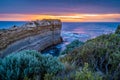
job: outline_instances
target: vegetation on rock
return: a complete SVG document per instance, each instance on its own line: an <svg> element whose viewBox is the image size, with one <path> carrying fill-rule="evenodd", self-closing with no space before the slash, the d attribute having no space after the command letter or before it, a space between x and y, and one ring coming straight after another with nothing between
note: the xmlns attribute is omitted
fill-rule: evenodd
<svg viewBox="0 0 120 80"><path fill-rule="evenodd" d="M84 43L78 40L74 40L74 41L67 45L65 50L62 52L60 53L63 54L67 54L71 52L76 48L79 47L84 44Z"/></svg>

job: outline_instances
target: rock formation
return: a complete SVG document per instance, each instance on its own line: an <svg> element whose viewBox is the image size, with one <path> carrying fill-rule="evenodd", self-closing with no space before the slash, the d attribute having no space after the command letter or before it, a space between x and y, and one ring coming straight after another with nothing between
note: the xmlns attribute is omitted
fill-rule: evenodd
<svg viewBox="0 0 120 80"><path fill-rule="evenodd" d="M53 45L56 44L60 43L62 40L61 36L60 33L61 35L61 30L62 24L60 20L51 19L47 20L49 19L45 19L40 21L38 20L36 21L32 21L27 23L20 27L15 27L15 26L9 29L5 30L0 30L0 57L3 57L10 53L19 51L27 49L30 50L39 50L39 51L43 50L48 47Z"/></svg>

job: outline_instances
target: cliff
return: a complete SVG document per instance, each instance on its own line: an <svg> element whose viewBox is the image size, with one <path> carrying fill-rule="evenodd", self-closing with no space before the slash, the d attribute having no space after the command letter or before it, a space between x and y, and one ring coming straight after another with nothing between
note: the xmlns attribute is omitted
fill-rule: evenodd
<svg viewBox="0 0 120 80"><path fill-rule="evenodd" d="M61 30L62 24L60 20L48 19L50 20L46 19L45 19L40 21L39 20L35 21L32 21L27 23L20 27L15 27L15 26L9 29L5 30L0 30L0 57L6 56L7 54L11 54L10 53L19 51L27 49L31 50L35 50L39 51L43 50L48 47L53 45L56 44L60 43L62 40L60 34L61 34Z"/></svg>

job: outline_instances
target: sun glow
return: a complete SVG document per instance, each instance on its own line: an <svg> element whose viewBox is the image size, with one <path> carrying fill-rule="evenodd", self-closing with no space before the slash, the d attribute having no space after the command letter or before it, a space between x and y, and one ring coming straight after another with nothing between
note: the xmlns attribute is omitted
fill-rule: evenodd
<svg viewBox="0 0 120 80"><path fill-rule="evenodd" d="M64 22L113 22L120 21L120 14L69 14L55 15L48 15L36 14L38 15L34 14L33 15L29 14L0 14L0 20L3 21L29 21L39 19L39 20L44 19L60 19Z"/></svg>

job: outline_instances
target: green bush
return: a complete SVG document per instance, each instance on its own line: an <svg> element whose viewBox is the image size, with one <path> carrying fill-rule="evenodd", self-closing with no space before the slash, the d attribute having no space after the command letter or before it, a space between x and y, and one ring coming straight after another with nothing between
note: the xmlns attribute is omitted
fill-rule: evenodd
<svg viewBox="0 0 120 80"><path fill-rule="evenodd" d="M74 40L74 41L67 45L65 50L62 52L60 53L63 54L67 54L74 50L75 48L79 47L84 44L84 43L78 40Z"/></svg>
<svg viewBox="0 0 120 80"><path fill-rule="evenodd" d="M64 70L64 67L62 63L60 63L58 59L56 58L58 57L53 57L52 55L46 54L48 55L44 55L43 58L44 59L42 63L44 64L42 64L44 67L45 72L54 74L57 73L57 72L62 70L63 68Z"/></svg>
<svg viewBox="0 0 120 80"><path fill-rule="evenodd" d="M88 63L85 63L85 64L82 70L76 72L75 76L75 80L102 80L102 77L100 75L89 70L88 69Z"/></svg>
<svg viewBox="0 0 120 80"><path fill-rule="evenodd" d="M63 65L58 61L59 60L55 58L50 55L43 55L35 51L31 51L27 50L28 51L22 51L17 53L13 53L7 56L2 60L0 68L0 75L1 79L0 80L22 80L26 77L31 78L29 79L33 79L34 77L39 75L42 80L42 77L44 77L44 74L51 73L55 74L63 69Z"/></svg>
<svg viewBox="0 0 120 80"><path fill-rule="evenodd" d="M2 66L2 59L0 57L0 69ZM3 76L0 75L0 79L1 80L2 78L1 77ZM3 73L0 73L1 74Z"/></svg>
<svg viewBox="0 0 120 80"><path fill-rule="evenodd" d="M84 67L80 69L77 70L77 69L72 72L67 73L67 74L62 72L62 75L56 75L58 76L51 74L45 74L44 80L102 80L102 76L97 73L94 72L88 69L88 63L85 63Z"/></svg>
<svg viewBox="0 0 120 80"><path fill-rule="evenodd" d="M119 24L115 32L116 34L120 34L120 26Z"/></svg>
<svg viewBox="0 0 120 80"><path fill-rule="evenodd" d="M53 80L53 76L54 77L56 76L52 74L47 73L49 74L45 74L44 79L45 80Z"/></svg>
<svg viewBox="0 0 120 80"><path fill-rule="evenodd" d="M77 66L83 66L86 61L94 71L98 71L105 75L105 79L107 80L111 79L112 80L120 80L120 52L120 35L115 33L116 34L110 34L102 35L96 38L86 41L83 46L76 48L78 49L75 49L67 55L65 57L61 58L61 61L65 62L65 61L70 63L70 64L74 63Z"/></svg>
<svg viewBox="0 0 120 80"><path fill-rule="evenodd" d="M15 80L22 79L26 76L29 76L39 73L41 69L40 69L39 65L40 66L39 62L37 58L30 53L34 53L37 54L36 52L30 51L21 51L23 52L11 54L6 57L2 60L2 65L0 69L0 75L2 76L2 80Z"/></svg>

